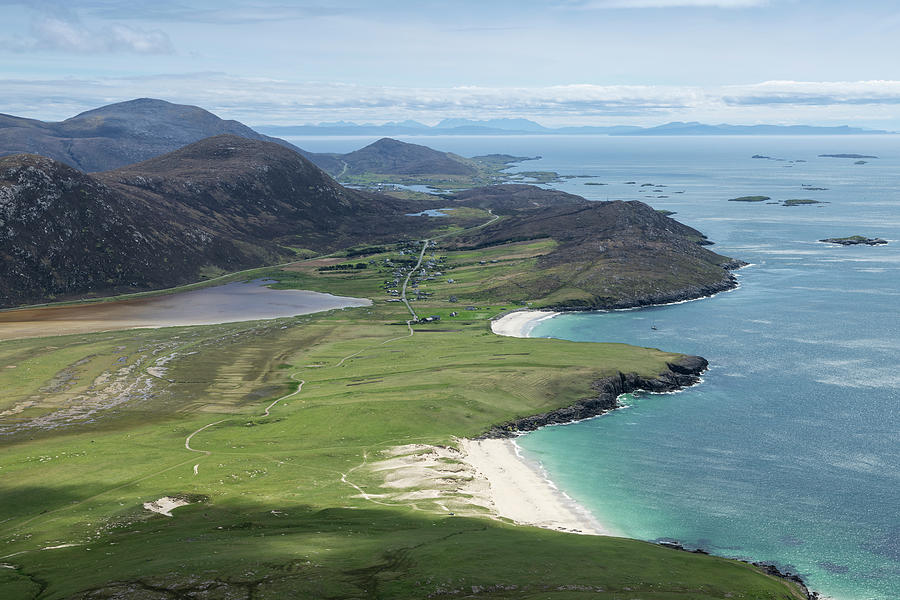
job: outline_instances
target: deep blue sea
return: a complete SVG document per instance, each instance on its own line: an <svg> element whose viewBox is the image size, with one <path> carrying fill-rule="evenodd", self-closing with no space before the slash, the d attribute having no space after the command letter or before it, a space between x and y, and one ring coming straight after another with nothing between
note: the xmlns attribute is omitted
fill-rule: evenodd
<svg viewBox="0 0 900 600"><path fill-rule="evenodd" d="M541 462L551 479L617 534L648 540L670 538L723 555L774 562L801 574L814 590L840 600L894 600L900 597L900 146L900 136L712 137L633 137L529 136L525 137L429 137L404 139L469 156L492 152L544 157L521 165L522 170L547 169L570 175L594 175L595 179L570 179L552 186L593 199L641 199L656 208L677 211L673 218L703 231L715 244L712 250L753 264L739 272L740 289L694 302L629 311L568 314L540 323L531 336L627 343L704 356L712 365L702 384L678 394L627 396L625 409L575 424L545 428L518 439L526 455ZM312 151L347 151L364 146L371 138L299 138L294 143ZM775 201L806 197L828 203L793 207L772 204L727 202L730 197L765 194ZM888 238L890 245L843 247L819 243L819 238L854 235ZM818 154L853 153L879 156L857 165L855 159L821 158ZM784 160L753 159L754 153Z"/></svg>

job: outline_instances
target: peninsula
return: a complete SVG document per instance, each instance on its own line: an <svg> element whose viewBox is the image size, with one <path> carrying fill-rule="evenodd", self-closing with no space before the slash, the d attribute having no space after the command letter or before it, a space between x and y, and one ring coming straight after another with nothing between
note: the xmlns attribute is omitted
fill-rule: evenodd
<svg viewBox="0 0 900 600"><path fill-rule="evenodd" d="M577 196L525 186L476 189L425 202L345 189L296 152L271 142L219 135L137 164L89 176L48 158L31 155L4 157L0 193L9 216L0 247L7 305L87 294L100 298L121 290L178 293L160 288L194 278L200 287L235 281L267 281L275 289L299 289L342 296L350 308L243 322L117 330L103 314L120 308L121 301L66 306L78 332L61 336L56 306L3 311L2 321L28 320L30 336L0 341L0 434L5 491L0 497L0 596L21 598L110 598L454 597L477 593L571 598L600 593L708 599L727 597L807 598L805 588L744 563L601 534L614 532L551 487L516 456L508 433L609 411L621 391L664 391L695 383L707 361L652 348L495 336L490 319L526 306L568 309L635 306L699 297L735 286L730 270L742 263L709 251L706 236L638 202L589 202ZM407 216L441 207L446 217Z"/></svg>

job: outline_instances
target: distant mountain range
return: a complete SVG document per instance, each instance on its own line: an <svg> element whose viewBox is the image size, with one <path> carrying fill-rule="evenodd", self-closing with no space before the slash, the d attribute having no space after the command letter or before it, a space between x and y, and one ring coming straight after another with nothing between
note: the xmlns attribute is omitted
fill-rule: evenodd
<svg viewBox="0 0 900 600"><path fill-rule="evenodd" d="M487 120L446 119L432 127L415 121L392 122L381 125L356 123L343 121L313 125L286 126L264 125L256 126L257 130L278 136L349 135L374 135L381 136L404 135L601 135L624 136L678 136L723 135L836 135L887 134L892 132L881 130L871 130L846 126L826 127L799 125L712 125L695 122L674 122L647 128L635 126L612 126L606 127L584 126L549 128L527 119L511 118Z"/></svg>
<svg viewBox="0 0 900 600"><path fill-rule="evenodd" d="M60 122L47 122L8 115L0 114L0 156L22 153L40 154L86 172L105 171L149 159L211 136L230 134L249 139L274 142L296 151L300 150L286 141L264 135L237 121L221 119L210 112L195 106L175 104L158 99L142 98L110 105L87 111Z"/></svg>

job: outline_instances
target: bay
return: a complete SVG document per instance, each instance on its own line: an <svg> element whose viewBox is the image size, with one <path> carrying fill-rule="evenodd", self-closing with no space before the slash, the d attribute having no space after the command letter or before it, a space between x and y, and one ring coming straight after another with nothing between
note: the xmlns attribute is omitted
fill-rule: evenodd
<svg viewBox="0 0 900 600"><path fill-rule="evenodd" d="M593 175L594 179L566 179L552 186L597 200L642 200L709 235L715 251L753 264L739 272L741 288L712 298L682 304L629 311L568 314L540 323L530 335L580 340L621 342L704 356L712 363L703 384L674 395L637 395L626 398L627 408L590 421L542 429L518 439L526 455L540 461L552 480L618 534L648 540L670 538L726 556L771 561L801 574L814 589L839 600L897 599L900 588L900 360L900 138L893 136L594 137L590 136L455 137L404 140L470 156L495 152L544 157L516 168L553 170L565 175ZM291 140L312 151L349 151L373 140L332 138L316 147L315 140ZM889 239L888 246L834 246L817 240L858 234ZM818 155L842 153L876 155L864 164ZM731 202L727 199L751 195L770 195L772 204ZM783 200L818 199L822 204L786 207Z"/></svg>

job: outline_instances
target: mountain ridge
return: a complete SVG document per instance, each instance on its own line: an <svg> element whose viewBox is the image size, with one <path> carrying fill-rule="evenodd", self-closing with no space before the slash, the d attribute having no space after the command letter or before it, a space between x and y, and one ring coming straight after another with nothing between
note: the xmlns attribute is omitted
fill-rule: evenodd
<svg viewBox="0 0 900 600"><path fill-rule="evenodd" d="M208 137L224 134L231 134L255 140L273 142L298 152L302 151L288 142L259 133L238 121L222 119L210 112L197 106L176 104L152 98L140 98L91 109L60 122L47 122L8 115L0 114L0 156L27 153L43 155L88 173L105 171L142 161L174 150Z"/></svg>
<svg viewBox="0 0 900 600"><path fill-rule="evenodd" d="M406 135L604 135L618 136L641 135L880 135L896 133L884 130L875 130L846 126L774 125L770 124L742 125L672 122L650 127L624 125L606 126L569 126L550 128L528 119L493 119L480 121L467 119L446 119L433 126L418 124L411 126L401 123L386 123L381 125L346 122L284 126L278 125L256 125L256 129L275 135L289 136L322 135L330 136L353 135L374 135L383 136Z"/></svg>
<svg viewBox="0 0 900 600"><path fill-rule="evenodd" d="M148 290L198 281L204 270L233 271L284 261L295 256L292 246L323 252L362 242L394 238L398 228L413 233L429 226L426 220L405 216L413 204L391 197L344 188L296 152L274 143L224 135L205 139L168 154L116 170L88 175L51 158L20 153L0 159L0 307L63 297Z"/></svg>

